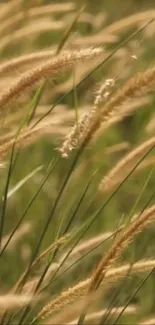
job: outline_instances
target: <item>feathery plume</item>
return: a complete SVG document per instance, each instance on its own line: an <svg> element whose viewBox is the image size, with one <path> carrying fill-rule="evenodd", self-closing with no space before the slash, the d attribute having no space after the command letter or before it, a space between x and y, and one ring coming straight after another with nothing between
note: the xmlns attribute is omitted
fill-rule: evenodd
<svg viewBox="0 0 155 325"><path fill-rule="evenodd" d="M144 142L123 157L109 173L104 177L99 186L99 190L102 191L106 191L110 190L119 183L126 177L129 172L136 164L145 154L150 149L155 145L155 137L153 137L148 140Z"/></svg>
<svg viewBox="0 0 155 325"><path fill-rule="evenodd" d="M28 19L39 17L45 15L50 15L53 13L62 12L68 12L74 9L75 8L75 4L70 2L66 3L68 2L60 4L55 4L45 5L37 7L31 8L26 11L26 17L30 18ZM11 18L13 19L10 18L6 20L2 23L0 25L0 33L3 34L8 30L8 29L13 28L25 18L25 12L23 11L22 11Z"/></svg>
<svg viewBox="0 0 155 325"><path fill-rule="evenodd" d="M88 113L85 113L84 115L79 122L75 125L73 129L66 138L60 150L62 157L68 157L69 153L70 152L74 149L81 146L85 140L89 131L93 126L95 122L96 121L97 121L101 113L100 110L100 105L105 101L106 101L110 94L110 88L114 86L114 79L107 79L102 85L98 91L96 96L92 110Z"/></svg>
<svg viewBox="0 0 155 325"><path fill-rule="evenodd" d="M65 307L67 306L65 305L71 304L75 302L77 298L81 297L85 297L87 293L87 291L92 281L92 277L90 277L83 281L82 281L73 287L63 292L57 297L46 305L39 313L36 318L37 319L41 318L42 319L46 318L47 317ZM131 275L139 273L143 272L142 273L152 269L155 265L155 260L143 260L145 261L140 261L136 263L131 266L130 264L120 266L120 267L115 268L107 270L107 271L105 275L105 280L103 284L108 288L110 287L110 284L112 284L127 274L129 270Z"/></svg>
<svg viewBox="0 0 155 325"><path fill-rule="evenodd" d="M33 23L30 24L16 31L12 34L8 34L2 38L1 39L0 47L0 51L2 51L8 46L11 44L24 39L25 37L29 37L32 35L38 35L41 33L43 33L54 30L62 29L66 26L65 25L63 21L57 21L45 19L39 19L37 22Z"/></svg>
<svg viewBox="0 0 155 325"><path fill-rule="evenodd" d="M125 231L123 228L122 232L119 233L118 238L111 248L107 253L101 260L95 271L93 276L92 277L91 283L89 289L90 292L97 289L100 283L103 279L109 266L117 259L120 254L129 244L135 235L139 232L143 230L150 221L155 215L155 206L152 206L152 209L145 211L139 216L138 216L134 219L132 221Z"/></svg>
<svg viewBox="0 0 155 325"><path fill-rule="evenodd" d="M0 295L0 310L4 311L3 310L5 309L6 310L18 308L22 308L22 307L27 305L38 299L35 295L35 297L31 295L25 295L11 294L7 294L5 295Z"/></svg>
<svg viewBox="0 0 155 325"><path fill-rule="evenodd" d="M19 56L19 57L8 60L7 61L0 64L0 75L4 74L8 72L11 73L18 69L18 70L26 66L26 67L32 65L36 63L37 64L40 62L38 61L43 61L49 59L54 56L56 50L52 49L51 50L43 51L36 52L24 55Z"/></svg>
<svg viewBox="0 0 155 325"><path fill-rule="evenodd" d="M33 85L40 80L49 76L53 76L57 73L63 70L70 68L76 63L83 60L87 60L95 56L100 54L103 50L100 48L89 49L91 48L83 50L70 52L61 55L57 58L54 58L45 62L41 64L37 67L30 70L24 73L10 86L0 94L0 104L1 110L4 105L9 103L12 99L18 95L19 95L29 87Z"/></svg>
<svg viewBox="0 0 155 325"><path fill-rule="evenodd" d="M115 114L119 111L119 107L128 100L136 96L139 96L147 93L152 85L155 81L155 68L152 68L137 74L128 81L125 86L124 86L111 98L104 103L103 107L97 110L93 108L91 113L85 114L77 126L76 124L65 140L60 150L63 157L68 157L68 154L74 149L80 147L85 147L90 140L94 134L101 126L106 127L107 122L111 116L111 115Z"/></svg>

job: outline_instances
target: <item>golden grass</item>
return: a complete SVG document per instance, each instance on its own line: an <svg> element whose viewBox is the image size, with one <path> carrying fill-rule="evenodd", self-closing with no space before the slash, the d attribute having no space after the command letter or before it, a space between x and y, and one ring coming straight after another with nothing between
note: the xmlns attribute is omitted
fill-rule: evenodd
<svg viewBox="0 0 155 325"><path fill-rule="evenodd" d="M82 281L73 287L63 292L57 297L46 305L40 312L37 316L36 319L38 319L43 318L43 319L48 317L56 312L60 311L62 308L66 307L66 305L74 303L77 299L81 298L86 296L88 288L92 282L93 278L94 277L90 277L83 281ZM130 264L126 265L123 265L117 268L110 269L106 272L105 277L105 281L102 283L105 287L105 289L109 288L112 284L122 278L126 275L128 271L130 271L130 275L141 273L151 270L155 265L155 260L148 260L144 261L140 261L136 263L131 266Z"/></svg>
<svg viewBox="0 0 155 325"><path fill-rule="evenodd" d="M102 52L101 48L91 49L89 49L91 48L79 51L75 51L71 53L66 53L61 55L57 59L57 57L50 60L48 60L44 63L41 64L36 68L31 69L22 74L17 80L0 94L0 102L1 110L4 105L9 103L13 98L18 96L26 90L26 88L31 87L40 80L46 77L51 76L49 77L55 76L55 74L63 70L73 67L74 64L77 63L82 60L86 60L90 59L95 56L100 54Z"/></svg>
<svg viewBox="0 0 155 325"><path fill-rule="evenodd" d="M133 238L136 234L144 229L152 217L153 218L154 218L155 212L155 207L151 207L153 208L149 210L151 211L145 211L139 216L133 220L126 230L122 230L122 231L123 232L118 235L118 240L116 237L116 241L105 255L98 265L92 277L91 283L89 289L89 291L96 290L103 279L108 268L120 255L123 250L127 247Z"/></svg>
<svg viewBox="0 0 155 325"><path fill-rule="evenodd" d="M93 129L94 125L96 124L100 117L101 113L100 109L100 105L106 101L110 95L111 90L110 90L114 85L115 82L114 79L107 79L102 85L98 91L94 101L94 104L92 109L90 113L86 113L77 124L78 125L75 125L73 129L66 138L60 150L62 157L68 157L69 154L73 149L84 145L84 143L88 141L87 138L89 131L89 130Z"/></svg>
<svg viewBox="0 0 155 325"><path fill-rule="evenodd" d="M104 178L101 182L100 187L99 185L99 190L105 192L103 191L108 191L112 189L117 185L126 177L129 172L136 164L147 152L150 149L155 145L155 137L153 137L145 141L136 148L132 150L121 159L115 166Z"/></svg>
<svg viewBox="0 0 155 325"><path fill-rule="evenodd" d="M37 64L40 62L38 61L43 61L43 62L48 59L49 59L54 56L55 52L55 49L50 49L46 51L35 52L15 58L8 60L5 62L0 64L0 76L7 73L11 74L16 71L17 68L18 70L25 69L25 65L26 67L26 68L36 63Z"/></svg>
<svg viewBox="0 0 155 325"><path fill-rule="evenodd" d="M76 7L75 6L74 4L70 2L67 3L61 4L55 4L45 5L28 9L28 10L20 12L11 18L8 19L0 24L0 34L4 35L3 34L10 31L10 29L18 27L18 25L21 21L23 23L24 20L32 19L37 18L41 16L47 15L51 15L53 13L62 12L64 13L72 10ZM59 27L59 21L58 23L58 29Z"/></svg>
<svg viewBox="0 0 155 325"><path fill-rule="evenodd" d="M144 12L140 12L135 14L133 14L122 19L113 23L109 26L105 28L104 27L103 33L108 34L115 33L121 30L129 27L130 26L138 24L148 20L155 17L155 10L145 10Z"/></svg>
<svg viewBox="0 0 155 325"><path fill-rule="evenodd" d="M106 58L107 53L108 52L103 49L103 53L101 56L93 58L92 59L91 61L83 62L85 63L80 62L77 70L76 68L69 78L63 82L55 86L55 87L53 90L53 96L58 94L61 93L65 93L69 91L73 88L73 83L75 87L79 82L83 80L84 77L94 68L104 59ZM90 110L90 104L89 107L87 102L87 106ZM80 107L78 109L80 112Z"/></svg>
<svg viewBox="0 0 155 325"><path fill-rule="evenodd" d="M107 314L108 310L104 309L96 312L90 313L90 314L86 316L85 320L88 322L90 321L92 325L93 324L97 324L95 323L101 318ZM124 307L124 306L120 307L115 307L111 309L110 317L111 316L116 316L120 314ZM130 306L126 308L124 315L136 314L137 310L136 306ZM77 324L78 320L78 318L68 323L68 325L72 325Z"/></svg>
<svg viewBox="0 0 155 325"><path fill-rule="evenodd" d="M23 240L23 236L27 235L32 229L32 224L30 222L26 222L22 224L20 228L16 232L10 241L10 242L7 248L6 249L10 251L14 249L19 243L22 238ZM7 242L10 237L11 233L2 237L2 250L3 248Z"/></svg>
<svg viewBox="0 0 155 325"><path fill-rule="evenodd" d="M5 35L7 36L2 37L0 45L0 51L4 51L6 47L12 43L14 44L23 40L27 37L28 38L32 37L37 36L41 33L44 33L50 31L60 30L66 27L62 21L57 21L45 19L41 19L36 22L31 23L27 26L20 29L14 32L12 36L12 34Z"/></svg>
<svg viewBox="0 0 155 325"><path fill-rule="evenodd" d="M115 145L110 146L106 148L105 147L104 154L105 154L109 155L114 153L122 151L130 148L130 143L128 142L123 142L119 143Z"/></svg>
<svg viewBox="0 0 155 325"><path fill-rule="evenodd" d="M46 319L46 324L64 324L64 322L69 325L73 324L77 324L79 318L75 319L75 315L79 316L78 315L79 311L80 313L80 307L81 309L82 302L77 302L79 303L75 305L76 304L73 304L71 309L67 308L66 311L59 313L61 314L56 317L53 317L49 320L47 321ZM105 317L108 312L108 310L104 309L103 310L99 310L95 312L90 312L86 317L86 322L90 322L92 324L97 324L104 315ZM128 307L127 307L125 311L124 315L133 315L135 314L137 310L136 306L132 305ZM123 309L123 306L119 306L121 307L115 307L111 309L111 316L114 317L120 314L120 313ZM72 308L72 312L71 310Z"/></svg>
<svg viewBox="0 0 155 325"><path fill-rule="evenodd" d="M15 9L19 10L21 3L22 5L23 0L14 0L10 1L8 3L4 4L4 6L1 11L0 14L0 19L2 19L2 20L6 18L7 16L11 14L15 11L17 10Z"/></svg>
<svg viewBox="0 0 155 325"><path fill-rule="evenodd" d="M39 262L55 249L61 245L66 242L69 236L70 235L65 235L67 236L64 236L60 238L53 243L40 254L34 261L31 266L31 270L37 266ZM22 282L25 276L27 270L25 271L24 271L20 278L14 287L13 290L15 292L19 289Z"/></svg>
<svg viewBox="0 0 155 325"><path fill-rule="evenodd" d="M33 303L34 300L37 300L37 297L34 298L32 295L23 295L8 294L4 295L0 295L0 311L6 310L10 309L21 308L24 306L29 305L27 304Z"/></svg>
<svg viewBox="0 0 155 325"><path fill-rule="evenodd" d="M155 323L155 318L153 317L151 318L150 318L146 320L139 323L139 325L154 325Z"/></svg>
<svg viewBox="0 0 155 325"><path fill-rule="evenodd" d="M122 31L155 17L155 9L136 13L105 26L106 12L89 12L85 7L75 22L76 5L74 2L43 4L42 1L34 1L25 4L23 0L10 0L9 3L0 4L0 31L1 37L0 48L2 55L0 61L0 110L1 114L0 157L2 161L14 144L22 149L31 144L39 143L39 139L47 135L52 144L48 153L50 158L59 156L63 178L63 167L68 168L68 160L61 160L61 156L69 158L71 152L75 149L85 149L91 140L95 141L97 146L97 135L130 115L134 115L135 111L151 103L151 96L147 96L155 83L155 68L152 63L148 69L142 68L139 57L145 49L140 45L136 53L134 40L119 50L108 67L100 64L111 52L115 42L120 42ZM31 325L36 321L54 324L66 322L66 324L77 324L81 310L87 313L85 321L97 324L108 312L108 298L102 310L100 298L112 289L123 278L137 276L155 268L155 259L144 257L130 264L129 259L117 266L114 264L137 235L151 224L152 230L155 217L155 204L141 213L132 216L130 224L119 222L117 231L100 229L100 233L94 231L91 237L89 233L86 239L81 241L71 250L74 239L74 227L79 227L79 215L81 227L83 224L85 208L89 208L85 217L91 217L91 202L97 211L102 193L112 190L126 178L131 170L155 144L155 137L143 141L121 158L107 174L100 181L99 194L94 184L93 194L95 201L91 200L91 185L75 209L77 216L69 226L63 224L64 220L71 220L76 198L83 189L85 178L89 173L100 165L99 159L108 162L121 152L131 147L130 140L118 137L114 144L109 144L103 151L95 149L87 153L73 174L71 187L73 191L69 192L70 187L64 188L71 181L66 178L61 188L59 180L59 171L57 171L47 188L50 196L50 211L54 211L54 222L51 226L50 242L38 242L46 233L36 240L39 244L34 251L28 241L29 251L25 259L22 253L26 243L21 246L19 254L24 265L21 272L16 273L21 275L16 280L16 274L12 273L13 287L4 293L10 284L1 282L0 311L2 323L9 323L10 317L22 316L20 324L27 320ZM38 167L7 190L2 194L2 219L0 226L2 251L0 257L7 261L16 253L16 247L25 236L40 236L39 232L35 234L34 224L26 220L13 235L10 231L11 222L3 219L7 213L12 216L11 208L18 203L19 189L41 168ZM48 79L48 84L34 114L33 123L22 128L18 136L19 124L29 104L30 91L42 81ZM136 306L129 305L126 309L120 298L121 303L113 304L110 315L118 317L122 313L137 316L140 309L139 300ZM51 31L51 47L37 49L40 37ZM149 158L136 168L140 171L154 164L154 157ZM42 147L37 146L36 163L43 156ZM115 139L116 134L111 128L104 138ZM145 129L148 133L154 130L154 118ZM44 114L52 107L56 103L56 110L44 118ZM92 93L96 84L100 84L91 105ZM60 135L62 143L61 148L53 150L53 144L60 142ZM91 276L87 272L87 255L91 264ZM146 37L154 30L149 27L142 36ZM100 245L109 239L113 239L112 243L108 241L108 249ZM61 96L71 91L65 100L60 104ZM22 309L21 315L10 313L15 309ZM75 123L71 131L67 135L67 128L71 123ZM67 34L70 19L75 23ZM43 206L39 200L39 213L44 213ZM56 228L61 237L54 241ZM154 318L147 321L140 324L153 324ZM12 57L11 50L7 51L13 44L14 57ZM64 194L64 211L60 204ZM58 54L59 50L64 47L69 49ZM108 211L110 230L112 217ZM62 274L62 278L56 290L57 281ZM25 162L26 168L30 167L28 158ZM76 277L76 285L69 283ZM100 253L100 262L95 266L95 265ZM38 312L31 310L31 303ZM7 54L11 59L5 59L5 50ZM16 193L14 200L8 199ZM101 72L94 68L101 66ZM80 272L85 274L82 281ZM104 50L97 45L104 45ZM137 65L131 58L136 58ZM67 202L65 195L70 195ZM10 239L8 246L2 250ZM96 309L91 308L94 302ZM102 85L98 79L102 77ZM91 45L95 48L86 48ZM59 247L64 250L59 252ZM87 312L88 304L90 308Z"/></svg>
<svg viewBox="0 0 155 325"><path fill-rule="evenodd" d="M102 108L99 109L93 108L91 112L83 116L81 120L73 129L68 135L62 146L60 150L63 157L68 157L69 152L78 147L85 147L89 142L94 135L97 130L102 126L103 130L105 124L105 128L109 119L113 116L119 112L119 107L126 101L135 97L136 96L140 96L146 94L150 89L150 88L155 81L155 68L151 68L141 73L139 73L130 79L122 89L118 90L118 92L104 104Z"/></svg>

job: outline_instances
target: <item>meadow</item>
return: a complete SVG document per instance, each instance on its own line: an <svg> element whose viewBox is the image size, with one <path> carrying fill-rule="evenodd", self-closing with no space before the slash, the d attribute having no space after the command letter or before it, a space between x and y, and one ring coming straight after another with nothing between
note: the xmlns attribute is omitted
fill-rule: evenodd
<svg viewBox="0 0 155 325"><path fill-rule="evenodd" d="M155 6L154 1L91 0L81 1L16 0L4 1L0 0L0 174L1 178L0 187L0 324L6 324L133 324L155 324L155 114L154 110L155 100L154 88L155 84Z"/></svg>

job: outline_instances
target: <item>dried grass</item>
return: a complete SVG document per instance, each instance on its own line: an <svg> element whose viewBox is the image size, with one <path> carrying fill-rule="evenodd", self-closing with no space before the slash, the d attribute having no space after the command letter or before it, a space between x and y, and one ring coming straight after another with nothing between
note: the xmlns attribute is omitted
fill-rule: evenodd
<svg viewBox="0 0 155 325"><path fill-rule="evenodd" d="M155 323L155 318L153 317L151 318L150 318L144 321L140 322L139 321L139 325L154 325Z"/></svg>
<svg viewBox="0 0 155 325"><path fill-rule="evenodd" d="M25 65L26 67L26 68L32 65L37 64L38 66L39 61L44 61L49 59L54 56L55 52L55 50L53 47L50 51L50 49L46 51L41 51L32 53L15 58L8 60L5 62L0 64L0 76L7 73L11 74L15 72L18 68L18 72L22 69L26 70L25 69Z"/></svg>
<svg viewBox="0 0 155 325"><path fill-rule="evenodd" d="M70 2L70 3L59 4L55 4L45 5L28 9L28 10L21 12L20 12L12 18L10 18L7 20L6 20L0 24L0 34L3 34L7 32L11 29L16 28L21 21L22 24L24 20L28 20L40 17L41 16L54 14L58 12L65 13L74 9L75 7L75 5L74 4ZM58 21L58 25L59 27L59 23Z"/></svg>
<svg viewBox="0 0 155 325"><path fill-rule="evenodd" d="M5 295L1 295L0 298L0 311L7 310L15 309L17 308L21 308L32 303L38 299L35 295L35 297L31 295L23 295L7 294Z"/></svg>
<svg viewBox="0 0 155 325"><path fill-rule="evenodd" d="M105 315L107 315L108 310L106 309L98 311L97 312L91 313L86 316L85 321L89 322L90 320L91 324L97 324L96 322ZM125 311L124 315L136 314L137 310L136 306L130 306L126 308ZM124 306L120 307L115 307L111 309L111 311L110 315L112 316L116 316L120 314L124 307ZM68 323L68 325L72 325L77 324L78 320L78 318L72 321L73 322Z"/></svg>
<svg viewBox="0 0 155 325"><path fill-rule="evenodd" d="M155 137L153 137L146 141L145 141L136 148L132 150L121 159L115 166L104 178L101 182L99 188L100 192L108 191L112 189L117 185L126 177L129 172L136 164L147 152L150 149L155 145Z"/></svg>
<svg viewBox="0 0 155 325"><path fill-rule="evenodd" d="M122 142L115 145L111 145L113 146L108 147L104 150L104 154L110 155L111 154L125 150L130 148L130 143L128 142Z"/></svg>
<svg viewBox="0 0 155 325"><path fill-rule="evenodd" d="M150 221L154 217L155 213L155 207L152 207L152 209L145 211L139 216L132 221L125 231L124 230L118 235L118 239L116 239L116 241L105 255L101 260L95 271L90 284L89 291L96 290L103 279L109 266L115 261L129 244L131 241L136 235L138 233L143 230Z"/></svg>
<svg viewBox="0 0 155 325"><path fill-rule="evenodd" d="M23 241L23 237L29 233L32 229L32 224L29 222L25 222L25 224L24 222L16 232L12 238L11 237L10 243L7 247L6 250L12 251L19 243L22 239ZM2 237L2 250L3 248L6 244L11 235L11 233Z"/></svg>
<svg viewBox="0 0 155 325"><path fill-rule="evenodd" d="M63 236L59 238L59 239L55 241L38 256L40 257L37 257L34 261L31 266L31 270L35 268L41 260L45 258L48 255L55 249L61 245L65 242L66 242L69 236L70 235L65 235L67 236ZM20 277L18 281L14 287L13 290L13 292L17 292L20 287L21 284L24 278L27 271L28 270L24 271L22 275Z"/></svg>
<svg viewBox="0 0 155 325"><path fill-rule="evenodd" d="M107 79L102 85L98 91L98 92L94 101L94 104L92 109L90 113L86 113L77 124L78 125L75 125L73 129L66 138L60 150L62 157L68 157L69 154L73 149L84 145L87 140L88 132L88 130L91 130L97 122L98 121L101 114L100 107L100 105L106 101L110 94L111 89L114 85L115 82L114 79Z"/></svg>
<svg viewBox="0 0 155 325"><path fill-rule="evenodd" d="M44 112L52 107L45 104L58 99L60 94L73 90L76 98L76 87L101 61L100 53L107 57L108 53L97 47L98 44L118 42L120 36L116 35L119 31L123 31L128 27L139 24L143 21L155 16L155 10L148 10L124 18L104 28L105 14L99 13L95 15L87 12L82 12L77 23L85 24L93 33L75 35L73 29L67 39L69 46L81 50L67 51L57 55L59 45L40 51L22 55L13 59L0 62L0 105L1 117L0 156L2 160L15 143L23 148L35 142L46 134L59 136L67 133L66 124L76 121L74 128L66 137L60 151L62 157L68 157L73 149L84 149L91 139L96 141L96 135L98 131L102 132L114 124L122 120L144 104L150 102L146 96L155 82L155 68L153 67L134 75L123 86L119 87L119 80L106 78L95 97L92 109L80 104L80 113L64 105L57 107L57 112L46 118L38 124L38 118L44 118ZM101 296L97 290L101 283L102 295L121 279L151 270L155 267L155 259L142 259L132 265L128 263L115 267L111 267L138 233L154 222L155 218L155 204L139 215L133 216L129 225L118 225L117 231L101 233L79 243L68 256L68 248L50 264L50 255L52 251L56 252L60 245L66 243L70 235L66 235L54 242L31 260L32 249L28 244L29 251L24 262L31 261L22 273L20 277L8 294L1 294L0 301L1 316L4 321L6 311L26 307L19 323L23 323L27 311L31 310L31 303L36 303L41 297L37 295L48 286L58 272L58 277L65 273L68 268L73 271L72 265L79 266L78 261L90 253L95 252L99 245L109 238L113 238L114 242L107 252L105 252L97 266L91 276L73 286L50 298L46 297L45 301L36 308L40 310L31 323L52 316L50 324L62 323L77 324L82 308L94 302L98 310ZM25 6L23 0L13 0L4 5L0 5L0 28L1 38L0 49L2 53L17 42L21 42L21 53L23 49L22 44L28 44L26 51L33 50L33 44L29 45L29 41L45 32L52 31L65 31L69 20L75 17L74 13L65 14L74 10L76 6L74 2L38 6L38 2L30 2ZM50 77L55 78L56 74L71 68L76 68L69 77L66 75L61 84L56 86L52 93L49 84L47 91L38 106L34 119L35 127L25 126L16 139L19 128L19 121L25 108L20 96L27 100L31 96L24 94L43 79ZM101 193L112 189L126 177L131 169L155 144L155 136L148 140L144 141L136 148L132 150L117 163L101 182L100 187ZM121 75L122 81L132 74L132 69L128 61L128 50L124 48L115 54L115 63L110 74L115 76L120 74L120 69L124 70ZM6 246L6 250L13 250L21 239L30 232L32 225L26 222L15 232L2 237L2 252L5 253L5 246L10 240L10 245ZM91 308L85 318L86 322L97 323L99 319L108 313L107 309L96 311ZM104 154L113 154L129 148L130 143L123 141L104 150ZM124 309L126 314L131 313L137 313L137 308L133 306L126 307L111 308L111 315L119 316ZM11 204L8 199L32 176L33 172L20 181L16 186L6 193L7 204ZM73 181L84 175L86 168L84 163L74 172ZM153 164L155 159L151 157L136 168L140 170ZM16 98L15 111L13 106L10 115L3 108L12 102ZM60 17L57 21L47 16L56 13L60 13ZM98 159L98 153L89 160L92 164ZM81 49L88 45L95 45L95 49ZM91 87L86 94L86 99L90 100ZM149 319L146 324L152 324L154 320ZM66 33L60 42L60 48L65 38ZM94 266L95 263L94 256L90 255ZM129 46L133 52L134 44L131 43ZM45 259L48 255L48 266ZM153 127L148 126L148 132ZM63 261L67 255L68 257L64 263ZM59 137L53 137L57 141ZM27 278L24 283L25 274Z"/></svg>
<svg viewBox="0 0 155 325"><path fill-rule="evenodd" d="M41 19L37 21L37 22L34 23L34 22L25 27L22 28L16 31L12 34L8 34L2 38L1 37L0 48L1 53L6 47L11 45L13 42L13 44L26 39L27 38L28 39L32 36L37 36L42 33L48 32L54 30L52 31L60 30L66 27L65 26L63 22L64 21L57 21L45 19Z"/></svg>
<svg viewBox="0 0 155 325"><path fill-rule="evenodd" d="M137 96L143 95L147 93L150 89L155 80L155 67L147 70L142 73L138 73L137 75L133 77L111 98L104 104L102 108L96 110L93 108L91 113L84 115L80 122L73 129L68 135L62 146L60 150L63 157L68 157L69 152L78 147L85 147L94 135L97 130L102 126L102 128L106 127L108 120L112 117L116 115L119 111L119 107L128 100Z"/></svg>
<svg viewBox="0 0 155 325"><path fill-rule="evenodd" d="M4 20L8 15L13 14L11 13L17 10L19 10L20 7L23 1L24 0L13 0L11 1L10 1L4 5L3 9L0 12L0 20Z"/></svg>
<svg viewBox="0 0 155 325"><path fill-rule="evenodd" d="M144 12L140 12L135 14L133 14L113 23L109 26L103 29L103 33L108 34L113 34L119 31L129 27L143 22L155 17L155 10L145 10Z"/></svg>
<svg viewBox="0 0 155 325"><path fill-rule="evenodd" d="M4 105L9 103L13 98L18 96L26 90L26 88L34 86L38 81L44 78L49 76L51 77L55 76L55 74L63 70L73 67L74 64L77 63L82 60L86 60L90 59L95 56L100 54L103 51L99 48L95 48L97 49L87 49L79 51L75 51L71 53L66 53L61 55L57 59L57 57L47 61L46 62L41 64L36 68L34 68L22 74L13 84L0 94L0 104L1 110Z"/></svg>
<svg viewBox="0 0 155 325"><path fill-rule="evenodd" d="M78 283L78 284L71 288L63 292L57 297L46 305L39 313L36 318L37 319L43 318L42 319L49 317L52 314L59 311L63 308L70 304L74 303L77 299L86 297L87 291L89 287L92 282L93 278L91 277L92 278L87 278L87 279ZM108 288L115 282L122 278L126 275L128 271L130 271L130 275L148 271L152 269L155 265L155 260L148 260L144 261L140 261L132 265L128 264L123 266L123 265L117 268L111 269L108 270L105 275L105 280L102 284L107 288Z"/></svg>
<svg viewBox="0 0 155 325"><path fill-rule="evenodd" d="M88 73L100 63L106 57L107 53L107 50L106 53L104 49L103 48L103 53L101 57L98 57L92 58L91 62L88 61L84 63L79 63L78 69L75 69L75 71L66 81L61 83L61 84L56 85L56 86L53 90L53 96L58 94L61 93L65 93L69 91L73 88L73 83L75 88L76 87L78 83L84 79ZM89 107L87 103L87 106L90 110L90 105ZM77 110L80 110L80 106L79 109Z"/></svg>

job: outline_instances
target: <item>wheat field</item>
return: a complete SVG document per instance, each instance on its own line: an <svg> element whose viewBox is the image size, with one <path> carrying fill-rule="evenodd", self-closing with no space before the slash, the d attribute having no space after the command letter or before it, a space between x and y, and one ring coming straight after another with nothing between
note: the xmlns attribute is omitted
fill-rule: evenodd
<svg viewBox="0 0 155 325"><path fill-rule="evenodd" d="M112 0L80 1L50 0L0 0L0 177L0 324L99 324L154 324L155 320L155 142L155 115L154 111L155 95L155 50L154 46L155 28L155 1Z"/></svg>

